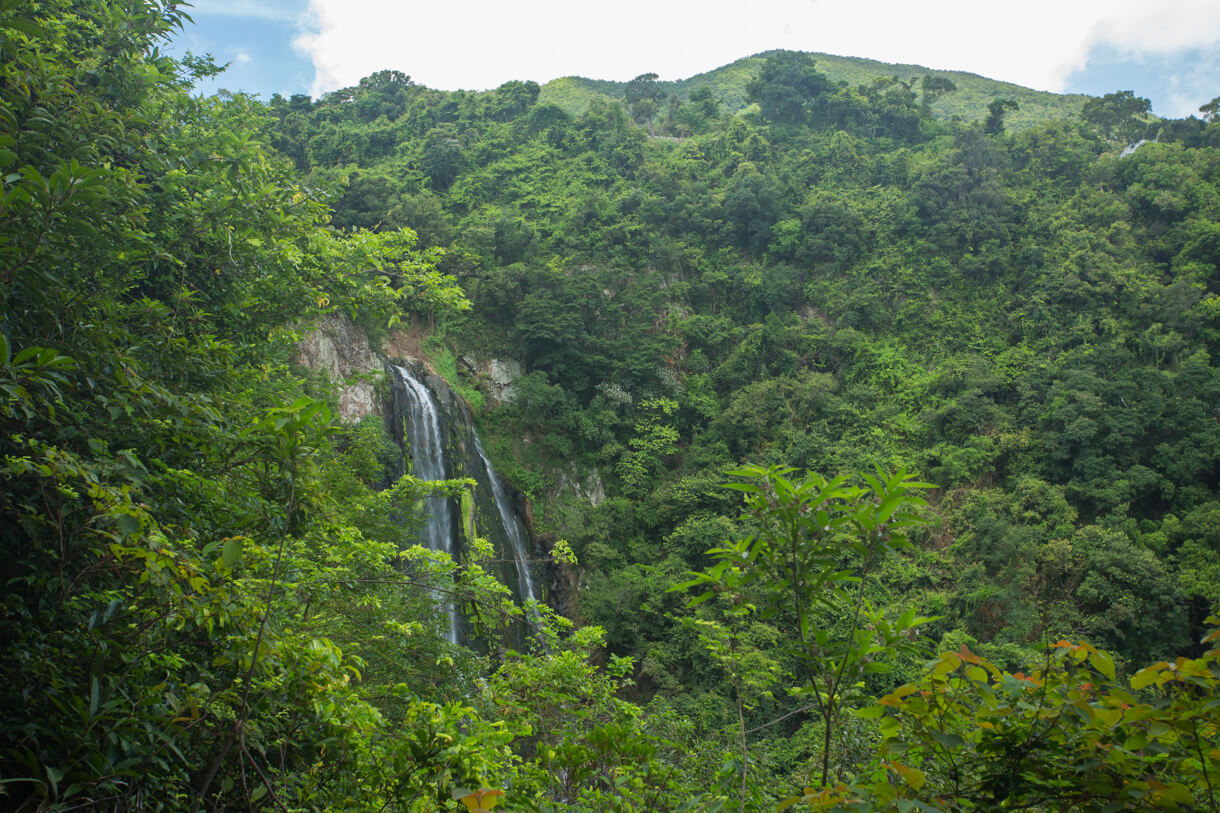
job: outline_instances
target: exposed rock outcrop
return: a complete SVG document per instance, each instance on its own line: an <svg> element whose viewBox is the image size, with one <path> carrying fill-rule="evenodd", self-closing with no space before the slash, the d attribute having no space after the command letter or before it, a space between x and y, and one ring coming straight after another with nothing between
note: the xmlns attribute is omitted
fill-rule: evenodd
<svg viewBox="0 0 1220 813"><path fill-rule="evenodd" d="M559 482L556 497L566 491L570 490L577 500L596 507L606 500L605 486L597 470L581 473L574 470L570 473L560 471L558 477Z"/></svg>
<svg viewBox="0 0 1220 813"><path fill-rule="evenodd" d="M512 359L477 359L467 355L462 355L460 360L467 369L481 380L481 387L486 395L499 402L511 402L515 396L514 382L524 374L521 363Z"/></svg>
<svg viewBox="0 0 1220 813"><path fill-rule="evenodd" d="M374 386L374 379L382 373L384 363L373 351L363 331L352 320L340 315L328 315L313 329L307 332L297 348L297 361L306 368L327 373L333 381L344 383L338 398L338 417L343 423L354 423L369 415L384 416L383 406L378 399Z"/></svg>

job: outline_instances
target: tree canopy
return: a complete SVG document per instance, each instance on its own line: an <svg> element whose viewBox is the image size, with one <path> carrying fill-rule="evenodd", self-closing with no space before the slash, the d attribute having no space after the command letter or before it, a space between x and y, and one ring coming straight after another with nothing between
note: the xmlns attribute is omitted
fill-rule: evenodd
<svg viewBox="0 0 1220 813"><path fill-rule="evenodd" d="M46 0L0 3L0 576L0 777L0 801L16 810L533 810L992 809L998 807L1216 809L1218 566L1220 139L1213 102L1198 120L1156 121L1128 90L1090 101L1080 115L1005 128L1017 95L990 98L976 121L936 119L932 107L971 88L936 75L832 82L805 53L770 52L749 78L678 95L649 73L573 115L521 80L482 93L433 91L389 70L317 99L193 95L192 82L217 70L207 58L168 59L158 48L189 20L175 3ZM523 609L497 580L494 548L474 533L458 561L413 544L419 503L439 492L468 507L468 482L425 483L405 474L392 424L335 420L336 383L293 363L296 342L323 317L348 321L370 340L415 344L471 404L496 466L522 499L546 602ZM450 642L438 591L478 634L470 648Z"/></svg>

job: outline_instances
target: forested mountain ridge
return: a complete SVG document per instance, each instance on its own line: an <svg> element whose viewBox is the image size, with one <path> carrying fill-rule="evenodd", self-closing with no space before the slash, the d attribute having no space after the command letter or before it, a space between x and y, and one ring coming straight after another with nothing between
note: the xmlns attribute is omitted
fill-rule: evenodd
<svg viewBox="0 0 1220 813"><path fill-rule="evenodd" d="M1216 207L1214 125L1199 121L1148 123L1128 93L1090 101L1083 118L1048 122L1009 135L1001 105L981 124L939 123L929 113L933 95L952 96L951 85L917 92L892 77L852 88L835 85L809 57L780 51L766 60L748 87L758 113L731 115L710 95L675 104L649 76L635 80L626 107L601 102L576 119L543 102L537 84L515 82L485 94L443 93L415 86L402 74L380 74L298 111L283 99L270 104L283 123L272 135L316 184L337 178L334 224L375 227L411 225L426 243L450 247L445 262L475 303L473 314L447 326L458 346L511 355L526 364L522 401L488 415L539 435L517 485L538 496L546 459L577 461L618 486L617 532L669 539L686 551L671 561L678 569L717 540L687 533L720 533L715 503L675 508L667 481L713 484L722 465L757 460L844 472L903 462L924 470L945 489L948 529L961 545L989 528L988 557L1016 544L984 570L965 560L956 571L1004 583L971 611L976 632L1030 635L1046 624L1022 597L1038 582L1024 567L1067 529L1104 526L1132 541L1206 504L1213 493L1212 373L1182 375L1196 363L1211 371L1208 266ZM1150 643L1176 628L1182 647L1208 607L1207 588L1160 608L1168 588L1149 584L1124 624L1156 616L1158 629L1139 636ZM1023 542L1003 541L1020 514L978 500L994 486L1035 499L1058 520ZM1078 619L1095 635L1110 627L1109 646L1132 647L1133 629L1116 630L1104 598ZM624 544L588 539L609 556L605 578L622 580ZM1157 133L1164 142L1121 156L1130 141ZM648 139L650 132L684 132L682 141ZM580 508L576 528L603 528ZM621 618L601 618L614 641ZM551 532L574 537L561 521Z"/></svg>
<svg viewBox="0 0 1220 813"><path fill-rule="evenodd" d="M876 77L894 76L908 83L917 82L927 75L943 77L953 82L957 91L933 101L930 109L935 116L946 119L956 116L967 122L985 120L990 103L1000 99L1013 99L1020 107L1009 117L1009 129L1018 130L1044 120L1066 118L1078 114L1088 97L1080 94L1058 94L1035 90L961 71L935 70L916 65L887 63L875 60L813 52L808 54L831 81L854 86L871 83ZM707 87L731 113L747 108L746 86L757 73L765 59L775 52L763 52L688 78L657 82L658 89L667 96L672 94L682 101L688 101L692 92ZM540 102L556 104L572 116L582 114L594 99L623 100L628 83L569 76L552 80L541 86Z"/></svg>
<svg viewBox="0 0 1220 813"><path fill-rule="evenodd" d="M993 104L983 121L939 121L929 111L953 86L882 78L843 87L802 54L771 53L744 87L752 109L737 113L711 91L672 101L648 76L576 116L540 101L541 87L522 80L485 93L435 92L389 70L323 98L192 97L191 83L215 70L206 58L174 62L156 49L186 21L177 4L47 1L0 3L0 545L0 805L17 810L503 810L1034 809L1216 809L1220 727L1216 521L1220 327L1220 126L1214 101L1199 120L1150 122L1145 102L1122 92L1084 103L1079 116L1013 131L1011 105ZM400 476L406 455L381 420L334 421L337 385L291 363L301 334L324 318L354 322L374 344L404 324L477 413L493 460L531 505L537 571L563 577L572 618L516 605L494 577L495 550L472 531L457 559L413 544L424 499L443 494L466 525L473 485ZM510 400L476 372L489 357L522 363ZM472 647L453 644L448 604L474 632Z"/></svg>
<svg viewBox="0 0 1220 813"><path fill-rule="evenodd" d="M983 122L938 122L929 108L956 92L954 85L883 77L851 87L834 82L807 56L777 51L745 85L753 110L734 115L708 87L683 103L647 74L625 87L623 102L595 102L577 117L543 101L541 87L521 81L481 94L436 92L386 72L295 112L284 99L269 105L284 124L273 136L313 183L336 182L336 225L411 225L424 241L449 248L443 265L460 280L475 308L443 328L455 351L517 358L526 366L516 401L487 412L499 465L532 500L540 534L571 541L581 561L580 613L606 629L611 651L640 659L639 684L698 719L711 708L695 690L701 645L677 625L683 600L664 591L738 527L729 496L717 488L727 467L750 461L836 473L907 465L933 480L939 527L922 556L878 581L876 598L938 614L942 645L963 641L1017 669L1047 638L1084 636L1133 662L1190 648L1216 595L1205 528L1216 490L1217 431L1212 234L1218 213L1216 127L1210 120L1150 121L1146 102L1121 91L1083 104L1080 115L1009 131L1012 104L992 104ZM603 481L606 502L584 504L571 484ZM1160 140L1125 156L1128 146L1144 137Z"/></svg>

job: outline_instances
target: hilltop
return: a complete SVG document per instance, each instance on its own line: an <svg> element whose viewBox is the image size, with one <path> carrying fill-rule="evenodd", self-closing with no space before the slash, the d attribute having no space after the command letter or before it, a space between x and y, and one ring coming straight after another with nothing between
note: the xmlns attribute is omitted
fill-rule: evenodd
<svg viewBox="0 0 1220 813"><path fill-rule="evenodd" d="M986 118L988 103L1003 98L1013 99L1020 107L1006 118L1010 129L1019 130L1041 121L1067 118L1078 115L1087 96L1079 94L1059 94L1036 90L962 71L935 70L919 65L889 63L863 58L811 53L819 70L832 80L854 86L869 83L878 76L895 76L906 82L916 82L926 74L948 77L957 87L957 91L940 98L930 106L936 118L947 120L957 117L968 122ZM747 109L746 85L758 72L766 58L778 51L769 51L740 59L719 68L684 79L657 82L658 88L685 101L696 89L708 87L730 113ZM557 105L573 116L582 113L595 98L622 99L628 83L569 76L553 80L542 86L540 101Z"/></svg>

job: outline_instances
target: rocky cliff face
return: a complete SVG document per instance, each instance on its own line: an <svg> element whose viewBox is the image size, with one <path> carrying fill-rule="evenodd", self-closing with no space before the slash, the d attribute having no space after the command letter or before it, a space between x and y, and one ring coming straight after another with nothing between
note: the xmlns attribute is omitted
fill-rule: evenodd
<svg viewBox="0 0 1220 813"><path fill-rule="evenodd" d="M383 372L385 362L375 354L362 330L351 320L339 315L327 315L317 327L307 333L297 348L297 361L306 368L327 373L334 382L344 382L339 397L338 417L343 423L354 423L369 415L385 416L384 407L379 401L374 386L374 378Z"/></svg>
<svg viewBox="0 0 1220 813"><path fill-rule="evenodd" d="M509 359L476 359L467 355L461 355L460 360L470 373L483 382L483 388L492 399L503 402L511 401L515 396L514 383L524 374L520 362Z"/></svg>
<svg viewBox="0 0 1220 813"><path fill-rule="evenodd" d="M417 330L392 330L380 348L374 351L363 331L351 319L339 314L329 314L304 336L297 348L297 362L308 369L325 372L337 383L342 383L339 399L339 419L345 423L353 423L368 415L386 417L385 406L378 397L374 384L376 378L384 373L387 362L416 363L441 384L438 388L428 383L439 398L443 390L447 397L461 401L437 375L424 356L422 344L427 335ZM523 374L521 363L511 359L477 359L463 354L461 361L493 401L510 401L514 396L513 383Z"/></svg>

